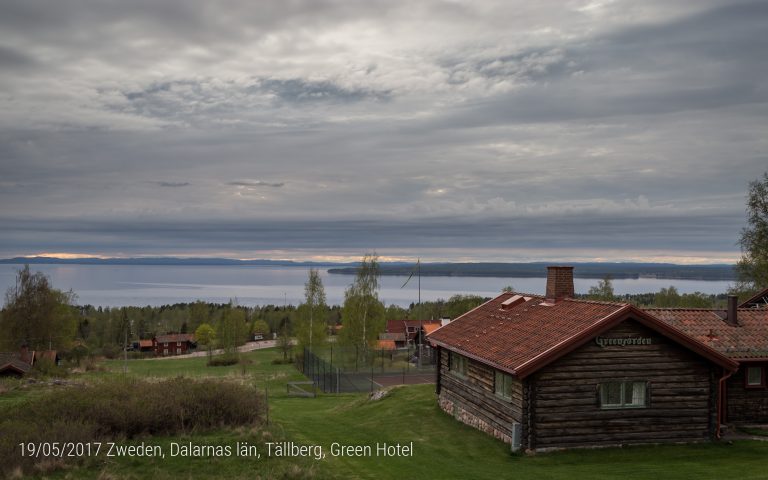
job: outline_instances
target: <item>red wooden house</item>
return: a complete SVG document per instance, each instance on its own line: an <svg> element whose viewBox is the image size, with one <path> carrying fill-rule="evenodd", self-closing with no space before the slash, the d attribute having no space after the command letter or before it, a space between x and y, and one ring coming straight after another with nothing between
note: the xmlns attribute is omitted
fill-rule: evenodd
<svg viewBox="0 0 768 480"><path fill-rule="evenodd" d="M152 339L153 344L153 348L155 356L165 356L180 355L188 353L192 349L196 347L195 339L193 334L184 334L175 333L171 334L159 335Z"/></svg>

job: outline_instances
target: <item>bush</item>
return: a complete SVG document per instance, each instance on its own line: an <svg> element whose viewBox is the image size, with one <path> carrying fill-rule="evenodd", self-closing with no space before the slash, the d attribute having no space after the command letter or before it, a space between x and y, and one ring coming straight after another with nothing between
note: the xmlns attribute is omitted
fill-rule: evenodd
<svg viewBox="0 0 768 480"><path fill-rule="evenodd" d="M113 345L106 345L101 348L101 355L108 359L115 359L122 354L122 350L118 347Z"/></svg>
<svg viewBox="0 0 768 480"><path fill-rule="evenodd" d="M210 358L208 362L208 366L230 366L238 363L239 359L238 355L228 354L224 354L214 357Z"/></svg>
<svg viewBox="0 0 768 480"><path fill-rule="evenodd" d="M58 366L55 362L47 358L41 358L36 360L31 372L33 376L40 378L53 377L65 377L68 373L66 369Z"/></svg>
<svg viewBox="0 0 768 480"><path fill-rule="evenodd" d="M9 409L0 421L0 477L20 468L27 472L33 465L39 466L55 459L43 457L32 460L20 456L18 443L35 442L104 441L120 438L129 439L144 435L169 435L214 429L227 426L250 425L260 422L264 409L262 397L252 388L237 384L210 380L193 380L179 377L158 382L131 380L111 380L74 389L58 390L33 399L24 405Z"/></svg>

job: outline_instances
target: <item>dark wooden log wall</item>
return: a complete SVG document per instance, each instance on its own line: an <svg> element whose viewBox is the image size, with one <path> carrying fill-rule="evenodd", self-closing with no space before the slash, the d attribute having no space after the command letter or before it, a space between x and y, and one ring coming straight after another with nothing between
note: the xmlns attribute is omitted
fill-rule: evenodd
<svg viewBox="0 0 768 480"><path fill-rule="evenodd" d="M519 423L522 418L523 390L522 385L518 380L514 383L512 401L506 400L494 394L494 380L495 372L493 368L468 358L467 378L462 378L449 370L449 353L447 349L441 348L440 363L441 375L440 400L447 400L493 428L512 436L512 423Z"/></svg>
<svg viewBox="0 0 768 480"><path fill-rule="evenodd" d="M529 431L524 431L525 447L534 449L645 443L697 441L712 438L716 407L713 396L714 369L707 361L636 322L628 320L602 336L607 338L650 337L654 343L646 345L609 346L602 348L592 341L541 370L527 380L530 397L529 418L523 423ZM650 405L645 408L604 410L599 407L598 384L613 380L650 381Z"/></svg>
<svg viewBox="0 0 768 480"><path fill-rule="evenodd" d="M726 382L726 422L740 424L755 423L753 424L768 423L768 388L763 387L757 388L746 388L745 384L746 366L743 364L736 373L729 378ZM751 364L751 366L761 366L765 369L768 368L768 363L762 364Z"/></svg>

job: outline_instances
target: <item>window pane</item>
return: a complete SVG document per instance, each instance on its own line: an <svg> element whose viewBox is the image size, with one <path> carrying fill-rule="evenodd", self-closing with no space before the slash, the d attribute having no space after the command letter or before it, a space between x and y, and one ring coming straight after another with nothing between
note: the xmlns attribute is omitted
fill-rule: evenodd
<svg viewBox="0 0 768 480"><path fill-rule="evenodd" d="M511 399L512 397L512 378L508 375L504 375L505 382L504 383L504 396L507 398Z"/></svg>
<svg viewBox="0 0 768 480"><path fill-rule="evenodd" d="M621 405L622 389L622 384L617 382L608 383L602 384L602 401L603 405Z"/></svg>
<svg viewBox="0 0 768 480"><path fill-rule="evenodd" d="M630 385L632 385L632 392L631 401L627 403L629 403L633 406L644 406L646 403L646 384L643 382L635 382Z"/></svg>
<svg viewBox="0 0 768 480"><path fill-rule="evenodd" d="M460 375L466 375L466 358L458 354L451 352L450 365L449 369L454 372Z"/></svg>
<svg viewBox="0 0 768 480"><path fill-rule="evenodd" d="M633 394L633 382L623 382L623 391L622 404L632 404Z"/></svg>
<svg viewBox="0 0 768 480"><path fill-rule="evenodd" d="M747 367L747 381L748 385L762 385L762 371L761 367Z"/></svg>
<svg viewBox="0 0 768 480"><path fill-rule="evenodd" d="M507 399L511 399L512 395L512 377L500 371L495 371L495 393L500 396Z"/></svg>

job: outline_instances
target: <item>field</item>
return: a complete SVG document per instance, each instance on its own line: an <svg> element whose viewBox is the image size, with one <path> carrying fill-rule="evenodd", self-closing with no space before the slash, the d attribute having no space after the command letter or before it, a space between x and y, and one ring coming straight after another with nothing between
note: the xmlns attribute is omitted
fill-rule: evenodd
<svg viewBox="0 0 768 480"><path fill-rule="evenodd" d="M254 443L276 440L288 440L305 445L321 445L327 456L324 460L301 458L246 459L234 457L214 459L180 458L123 458L91 460L80 466L40 474L39 478L210 478L293 478L448 479L452 478L491 479L505 478L536 479L711 479L768 479L768 442L751 441L711 444L584 450L527 456L511 454L506 445L459 423L438 409L431 385L395 387L381 400L369 400L366 394L321 395L316 398L288 397L285 382L304 378L290 365L273 365L271 361L279 356L275 350L262 350L243 355L247 364L228 367L206 367L204 358L173 360L136 360L128 362L128 375L140 377L217 376L233 382L255 383L269 392L269 427L238 428L191 435L185 438L150 438L143 441L168 447L171 442L220 445L246 441ZM328 454L333 442L349 445L406 444L414 443L414 453L408 457L334 457ZM68 386L34 386L0 395L0 408L22 402L52 388L64 396ZM108 376L122 376L122 361L105 362L107 371L69 377L71 381L86 381Z"/></svg>

